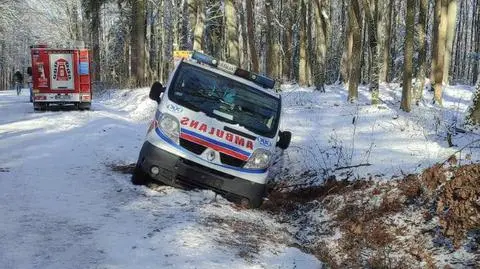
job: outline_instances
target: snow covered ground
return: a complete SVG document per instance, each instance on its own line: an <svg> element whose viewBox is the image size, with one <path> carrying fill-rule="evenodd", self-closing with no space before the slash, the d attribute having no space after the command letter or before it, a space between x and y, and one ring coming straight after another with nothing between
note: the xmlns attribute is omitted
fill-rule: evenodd
<svg viewBox="0 0 480 269"><path fill-rule="evenodd" d="M92 111L63 111L34 113L26 95L16 96L13 91L0 91L0 268L321 268L321 261L293 247L297 242L289 232L288 224L278 222L264 211L239 209L210 191L183 191L164 186L153 189L132 186L128 175L112 171L111 167L135 162L150 118L155 108L155 103L147 99L148 89L110 91L95 100ZM334 176L338 179L374 178L387 179L418 172L436 162L445 160L460 147L480 138L479 132L455 133L453 126L462 128L463 117L471 98L471 87L448 87L445 92L444 110L431 105L431 93L426 93L425 101L410 114L402 112L398 107L401 89L384 85L381 89L382 105L368 106L368 91L362 87L358 104L346 104L346 91L340 86L328 86L326 94L291 86L284 86L284 128L293 131L293 140L290 148L279 157L275 166L276 180L289 184L320 184L325 177ZM478 146L463 151L459 159L465 162L480 160ZM449 148L446 139L448 130L453 130L453 144L458 146Z"/></svg>
<svg viewBox="0 0 480 269"><path fill-rule="evenodd" d="M286 228L261 211L237 209L210 191L187 192L167 187L158 187L156 191L143 187L133 187L128 176L111 171L110 166L131 163L135 161L144 137L147 125L145 120L151 117L155 103L147 99L147 88L135 91L120 91L105 96L94 103L92 112L65 111L34 113L26 95L18 96L12 91L0 91L0 269L23 268L213 268L318 268L322 266L316 258L291 247L293 241L287 233Z"/></svg>
<svg viewBox="0 0 480 269"><path fill-rule="evenodd" d="M406 113L399 109L402 89L398 85L381 85L380 92L381 104L370 106L370 94L366 87L361 87L357 104L346 104L347 93L341 85L327 87L326 93L319 93L309 89L304 89L293 86L284 86L284 128L293 131L293 138L291 146L279 161L284 164L277 166L279 177L301 184L322 183L325 178L334 176L338 179L352 179L372 178L385 179L398 178L411 173L417 173L437 162L445 160L460 147L480 138L479 132L457 133L455 127L462 128L466 110L471 102L472 88L467 86L453 86L445 88L443 110L432 104L432 92L425 92L424 101L417 106L413 105L411 113ZM480 161L480 151L477 143L476 148L463 150L463 159L468 153L473 161ZM448 147L447 136L448 130L452 130L452 140L454 147ZM306 177L290 177L299 174L309 175ZM358 166L351 169L346 169L352 166Z"/></svg>

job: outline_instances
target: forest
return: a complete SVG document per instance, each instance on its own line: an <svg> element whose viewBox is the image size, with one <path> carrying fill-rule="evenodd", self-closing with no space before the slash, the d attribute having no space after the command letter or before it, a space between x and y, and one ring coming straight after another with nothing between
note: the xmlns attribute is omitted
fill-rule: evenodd
<svg viewBox="0 0 480 269"><path fill-rule="evenodd" d="M165 82L174 65L172 55L175 50L199 50L250 70L271 76L281 83L297 83L301 86L312 86L321 92L328 84L343 83L348 91L348 101L355 102L358 97L358 84L369 85L372 105L378 103L379 83L398 82L402 87L402 110L411 111L412 105L421 101L425 84L435 93L433 102L442 105L442 85L455 84L473 85L478 77L480 53L480 2L473 0L345 0L341 1L321 0L226 0L222 1L178 0L68 0L64 1L44 0L0 0L0 79L2 88L9 87L13 70L25 70L29 64L29 46L33 44L47 44L52 47L85 46L93 51L94 82L97 88L146 87L156 80Z"/></svg>
<svg viewBox="0 0 480 269"><path fill-rule="evenodd" d="M480 257L480 0L61 0L0 0L0 217L0 268L7 268L311 268L479 268ZM13 83L13 74L20 70L27 77L33 45L62 49L87 48L92 54L90 67L86 56L73 68L87 67L78 84L85 86L75 98L89 105L87 110L67 103L74 93L71 88L23 85ZM237 95L237 106L226 98L241 87L207 87L212 94L202 93L201 79L192 83L168 82L177 61L175 51L199 51L275 80L274 90L211 67L203 68L254 88L251 95ZM259 206L255 210L229 200L236 190L259 185ZM178 181L192 176L193 188L207 182L207 190L177 188ZM149 144L166 153L145 162ZM171 180L166 185L160 180L134 181L136 174ZM270 118L257 129L249 123L259 121L248 114ZM220 187L243 178L247 180L224 191ZM211 82L196 63L189 62L199 68L193 73ZM37 73L43 73L43 64L34 57ZM179 92L182 102L177 99L176 84L187 90ZM44 96L38 88L50 88ZM36 104L45 104L44 109L36 109ZM288 148L279 146L288 139Z"/></svg>

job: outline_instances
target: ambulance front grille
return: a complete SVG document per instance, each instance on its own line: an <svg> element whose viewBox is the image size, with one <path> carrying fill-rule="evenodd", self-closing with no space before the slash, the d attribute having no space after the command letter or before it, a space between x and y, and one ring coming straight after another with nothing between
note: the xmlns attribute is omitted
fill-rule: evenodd
<svg viewBox="0 0 480 269"><path fill-rule="evenodd" d="M180 146L195 154L200 155L205 151L206 147L189 141L184 139L180 138Z"/></svg>
<svg viewBox="0 0 480 269"><path fill-rule="evenodd" d="M200 155L208 148L199 144L180 138L180 146L191 152L195 154ZM220 153L220 159L221 163L227 165L237 167L243 167L246 163L246 162L239 159L223 153Z"/></svg>
<svg viewBox="0 0 480 269"><path fill-rule="evenodd" d="M228 155L223 153L220 153L220 158L222 163L228 165L238 167L243 167L246 163L246 162L234 157Z"/></svg>

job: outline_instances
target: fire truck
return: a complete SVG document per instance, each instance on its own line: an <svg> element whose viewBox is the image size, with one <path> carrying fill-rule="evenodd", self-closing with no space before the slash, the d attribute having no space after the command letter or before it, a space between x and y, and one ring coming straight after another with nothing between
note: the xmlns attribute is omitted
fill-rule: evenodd
<svg viewBox="0 0 480 269"><path fill-rule="evenodd" d="M32 78L32 95L33 105L35 110L46 110L51 106L73 106L79 110L90 109L92 98L91 67L91 52L87 49L59 49L49 48L45 45L35 45L31 47L32 68L29 68L29 74Z"/></svg>

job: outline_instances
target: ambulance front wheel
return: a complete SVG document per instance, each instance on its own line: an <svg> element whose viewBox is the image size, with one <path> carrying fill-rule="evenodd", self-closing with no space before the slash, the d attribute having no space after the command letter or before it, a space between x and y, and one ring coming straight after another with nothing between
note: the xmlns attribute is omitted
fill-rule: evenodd
<svg viewBox="0 0 480 269"><path fill-rule="evenodd" d="M137 163L136 168L135 166L131 179L132 184L135 185L146 185L151 180L150 176L141 169Z"/></svg>

